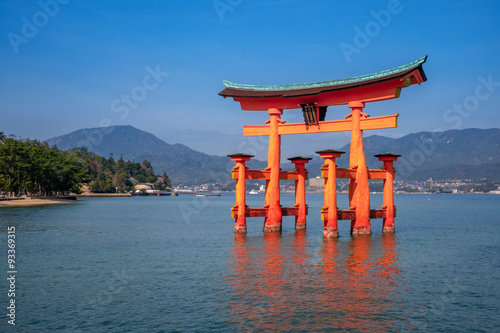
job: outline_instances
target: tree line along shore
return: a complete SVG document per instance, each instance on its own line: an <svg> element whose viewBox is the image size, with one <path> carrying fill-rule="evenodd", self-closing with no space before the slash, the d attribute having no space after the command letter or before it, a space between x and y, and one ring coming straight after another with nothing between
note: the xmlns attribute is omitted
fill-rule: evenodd
<svg viewBox="0 0 500 333"><path fill-rule="evenodd" d="M167 174L156 175L151 163L145 160L141 163L125 161L122 156L116 160L112 154L107 158L94 154L86 148L77 148L65 151L37 140L8 138L0 131L0 198L13 198L21 196L44 198L62 197L72 194L82 194L85 187L87 193L125 193L133 190L135 185L143 183L153 184L155 190L165 191L171 187L171 183Z"/></svg>

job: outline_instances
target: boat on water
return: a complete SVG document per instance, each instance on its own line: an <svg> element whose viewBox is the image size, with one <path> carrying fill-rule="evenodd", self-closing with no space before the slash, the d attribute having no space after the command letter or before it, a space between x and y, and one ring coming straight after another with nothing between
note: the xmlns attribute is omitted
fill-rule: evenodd
<svg viewBox="0 0 500 333"><path fill-rule="evenodd" d="M253 189L248 193L251 194L259 194L259 192L257 190Z"/></svg>

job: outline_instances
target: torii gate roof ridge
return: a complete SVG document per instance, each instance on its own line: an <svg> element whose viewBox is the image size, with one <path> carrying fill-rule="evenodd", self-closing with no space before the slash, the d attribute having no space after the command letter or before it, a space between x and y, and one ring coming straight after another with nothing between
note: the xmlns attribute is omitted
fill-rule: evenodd
<svg viewBox="0 0 500 333"><path fill-rule="evenodd" d="M273 92L279 91L298 90L327 87L364 84L367 81L380 80L378 79L390 78L394 75L409 72L421 66L427 60L427 55L417 60L408 64L391 69L382 71L376 73L363 75L354 77L334 80L305 83L281 85L254 85L233 83L225 80L223 82L226 87L232 90L245 90ZM225 91L229 89L225 89L218 94L225 97L231 97L236 96L225 93ZM425 73L422 72L423 81L426 81Z"/></svg>
<svg viewBox="0 0 500 333"><path fill-rule="evenodd" d="M224 97L232 97L235 101L240 102L243 110L265 110L271 107L286 109L297 108L297 104L308 103L316 103L320 106L336 105L345 104L353 100L364 101L368 102L399 97L400 89L413 84L419 84L428 80L421 65L427 61L427 55L417 60L405 65L371 74L335 80L296 84L280 85L258 85L238 84L224 81L226 88L218 94Z"/></svg>

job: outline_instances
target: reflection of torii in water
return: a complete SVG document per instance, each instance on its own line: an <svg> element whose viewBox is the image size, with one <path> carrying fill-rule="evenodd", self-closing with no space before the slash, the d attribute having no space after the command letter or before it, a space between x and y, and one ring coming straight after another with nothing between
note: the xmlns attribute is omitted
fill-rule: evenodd
<svg viewBox="0 0 500 333"><path fill-rule="evenodd" d="M355 237L349 241L341 241L326 239L320 244L319 251L310 251L315 248L308 241L305 232L299 231L292 234L283 235L275 233L249 239L244 235L236 234L229 256L226 279L228 287L228 302L229 311L228 322L236 326L236 331L258 331L262 332L289 331L302 331L319 332L335 330L382 332L394 330L398 324L407 329L409 323L395 314L401 294L399 283L402 279L398 265L398 249L395 234L382 234L375 237L365 236Z"/></svg>
<svg viewBox="0 0 500 333"><path fill-rule="evenodd" d="M426 60L426 56L409 64L373 74L344 79L303 84L279 85L252 85L236 84L224 81L226 88L218 94L224 97L231 97L240 104L243 110L267 110L270 118L265 125L243 125L244 136L269 136L268 167L264 170L248 170L244 164L254 156L240 153L228 156L238 164L233 169L233 178L237 179L236 192L236 203L232 209L235 220L235 233L246 233L246 217L265 217L264 232L281 232L282 216L296 216L296 229L305 228L306 211L304 182L307 176L304 166L310 159L299 156L291 159L297 168L293 171L287 172L280 170L281 146L281 135L351 131L350 161L349 169L337 169L335 159L340 157L341 152L331 150L318 152L326 161L322 169L325 180L325 205L322 210L322 216L324 223L324 236L329 237L338 237L337 219L351 220L351 234L371 234L370 218L384 218L383 232L394 232L394 209L392 187L394 175L393 163L399 155L383 154L377 156L384 164L383 170L368 170L363 148L362 130L390 128L397 127L397 114L375 117L371 117L363 111L366 103L390 99L399 97L403 88L426 81L422 65ZM245 200L245 179L266 179L265 208L247 208ZM381 209L370 209L368 179L384 179L384 204ZM296 202L294 207L281 207L279 180L295 180L296 188ZM336 178L349 178L349 210L338 210L336 204ZM347 105L353 111L342 120L325 121L326 107L336 105ZM303 109L305 123L286 124L281 118L284 109L295 109L299 106ZM328 164L330 169L335 168L337 172L328 171Z"/></svg>

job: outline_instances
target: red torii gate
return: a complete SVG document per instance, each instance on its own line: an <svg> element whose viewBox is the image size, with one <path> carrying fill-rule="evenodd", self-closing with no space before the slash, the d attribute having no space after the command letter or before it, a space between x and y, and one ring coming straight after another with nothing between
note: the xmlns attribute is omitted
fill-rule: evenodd
<svg viewBox="0 0 500 333"><path fill-rule="evenodd" d="M305 200L305 180L307 176L305 165L309 159L298 156L291 159L296 167L294 171L286 172L280 170L281 146L281 135L351 131L350 160L349 169L338 169L334 160L344 153L334 150L317 151L326 162L322 167L322 174L325 179L325 205L322 210L325 237L338 237L337 219L351 220L351 234L371 234L370 218L384 218L383 232L394 232L394 219L395 213L392 190L394 175L393 162L401 155L387 154L376 155L384 164L381 170L367 170L361 131L371 129L396 128L398 114L370 118L363 110L366 103L390 99L399 97L402 89L414 84L420 84L427 80L422 67L427 55L409 64L372 74L344 79L303 84L279 85L254 85L236 84L224 81L226 88L218 94L224 97L232 97L234 101L239 102L242 110L267 110L270 118L265 125L243 125L244 136L269 136L268 167L264 170L249 170L244 164L254 156L240 153L229 155L236 163L233 173L233 178L237 179L236 190L236 204L232 207L236 233L246 233L246 217L265 217L264 232L280 232L282 227L282 216L296 216L296 229L305 228L307 211ZM245 179L266 179L265 208L250 208L246 206L245 193ZM296 207L281 208L279 180L296 180ZM381 209L370 210L370 203L368 179L384 179L384 203ZM336 203L336 178L349 178L349 210L338 210ZM342 120L324 121L327 106L346 105L353 111ZM286 124L280 117L285 109L296 109L302 107L305 122Z"/></svg>

